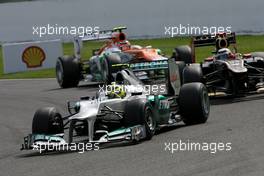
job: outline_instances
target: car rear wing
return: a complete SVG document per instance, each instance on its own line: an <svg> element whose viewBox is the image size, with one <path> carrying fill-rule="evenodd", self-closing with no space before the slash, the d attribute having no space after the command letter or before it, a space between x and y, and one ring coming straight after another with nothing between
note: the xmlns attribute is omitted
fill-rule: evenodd
<svg viewBox="0 0 264 176"><path fill-rule="evenodd" d="M220 34L212 35L213 34L205 35L201 35L192 37L191 42L192 57L194 62L195 62L195 49L196 47L215 46L216 51L217 51L222 48L228 48L231 44L235 51L236 52L237 52L236 43L236 37L235 33L218 33Z"/></svg>
<svg viewBox="0 0 264 176"><path fill-rule="evenodd" d="M158 84L163 84L164 83L166 86L166 94L178 95L179 93L180 88L181 84L180 79L181 79L179 75L180 75L179 68L178 64L176 63L174 59L172 59L166 60L147 61L135 63L131 63L129 66L129 67L140 80L144 82L145 76L143 73L146 71L151 71L151 72L156 70L157 72L161 74L159 78L157 76L157 79L162 78L163 75L162 70L168 70L164 72L165 79L164 82L158 82L160 83Z"/></svg>
<svg viewBox="0 0 264 176"><path fill-rule="evenodd" d="M87 34L86 32L83 36L75 36L73 39L74 45L74 49L76 58L80 58L80 55L81 49L83 46L82 42L83 43L85 41L94 41L110 39L113 37L112 33L117 32L122 33L123 29L124 30L128 28L122 26L120 27L116 27L111 30L105 30L99 31L92 33Z"/></svg>
<svg viewBox="0 0 264 176"><path fill-rule="evenodd" d="M157 60L155 61L148 61L133 63L130 64L130 68L134 71L139 71L154 70L167 69L168 67L168 60Z"/></svg>
<svg viewBox="0 0 264 176"><path fill-rule="evenodd" d="M120 32L120 33L124 30L128 28L121 26L123 27L116 27L111 30L105 30L99 31L92 33L87 34L86 32L83 36L77 36L77 38L79 38L83 41L91 41L100 40L111 39L112 37L112 33L116 32Z"/></svg>

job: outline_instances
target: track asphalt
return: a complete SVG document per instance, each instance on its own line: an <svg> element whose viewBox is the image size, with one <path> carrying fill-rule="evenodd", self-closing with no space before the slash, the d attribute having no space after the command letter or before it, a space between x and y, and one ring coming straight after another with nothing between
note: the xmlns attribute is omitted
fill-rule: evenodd
<svg viewBox="0 0 264 176"><path fill-rule="evenodd" d="M162 176L160 175L183 176L195 175L204 176L259 176L264 175L264 95L256 95L237 100L218 99L211 101L211 113L207 123L202 125L188 126L180 125L172 128L164 129L151 140L134 145L119 146L98 150L100 151L87 151L81 154L76 152L52 153L41 155L35 151L20 151L20 146L24 138L31 130L32 118L36 109L45 106L56 106L62 114L66 114L66 101L77 99L81 96L89 95L94 96L98 86L82 85L78 88L66 89L59 89L55 80L51 79L44 80L10 80L0 81L0 172L2 176L64 176L68 175L75 176L112 176L141 175ZM165 144L181 142L211 143L231 143L232 150L228 151L218 151L214 154L209 151L174 151L174 153L166 149Z"/></svg>

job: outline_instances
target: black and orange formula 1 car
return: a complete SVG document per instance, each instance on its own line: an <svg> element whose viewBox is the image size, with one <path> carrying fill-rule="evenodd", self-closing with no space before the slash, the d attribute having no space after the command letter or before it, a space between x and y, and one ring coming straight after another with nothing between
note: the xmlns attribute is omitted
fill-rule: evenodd
<svg viewBox="0 0 264 176"><path fill-rule="evenodd" d="M264 88L264 52L254 52L246 54L242 54L237 52L236 41L236 37L235 33L221 33L223 34L211 35L206 35L196 36L192 38L191 46L185 46L176 48L174 53L174 57L178 60L184 61L187 65L184 69L183 73L184 83L193 82L203 82L206 86L211 95L219 95L218 92L222 95L229 95L232 97L238 97L243 96L250 93L259 93L263 92ZM215 50L214 50L212 55L204 59L202 63L195 63L195 49L198 47L203 47L206 46L214 46Z"/></svg>

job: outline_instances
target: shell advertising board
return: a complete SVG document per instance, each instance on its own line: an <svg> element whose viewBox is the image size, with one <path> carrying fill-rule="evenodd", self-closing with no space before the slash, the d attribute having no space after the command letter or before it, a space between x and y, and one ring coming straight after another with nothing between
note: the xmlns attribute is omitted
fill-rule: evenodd
<svg viewBox="0 0 264 176"><path fill-rule="evenodd" d="M4 73L11 73L24 71L37 70L49 68L54 68L55 66L56 60L58 57L63 55L63 53L62 44L60 40L52 40L48 41L44 41L16 43L6 43L2 45L3 53L4 69Z"/></svg>

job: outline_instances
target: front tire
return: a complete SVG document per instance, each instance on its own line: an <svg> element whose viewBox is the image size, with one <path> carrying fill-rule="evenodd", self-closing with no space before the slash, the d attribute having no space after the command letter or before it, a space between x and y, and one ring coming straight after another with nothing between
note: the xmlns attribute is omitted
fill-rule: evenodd
<svg viewBox="0 0 264 176"><path fill-rule="evenodd" d="M63 122L62 117L56 108L50 107L45 107L47 108L42 108L36 111L36 112L34 115L32 125L32 133L35 134L59 134L64 132Z"/></svg>
<svg viewBox="0 0 264 176"><path fill-rule="evenodd" d="M192 58L192 52L190 46L186 45L182 45L184 46L179 46L174 49L174 52L172 57L175 58L176 61L184 61L186 64L193 63Z"/></svg>
<svg viewBox="0 0 264 176"><path fill-rule="evenodd" d="M204 123L207 121L210 111L210 106L208 94L206 87L201 83L191 83L185 84L181 87L179 97L179 103L180 113L182 117L183 121L186 125L190 125L195 124Z"/></svg>
<svg viewBox="0 0 264 176"><path fill-rule="evenodd" d="M203 84L203 76L202 69L200 65L201 64L192 64L190 65L185 67L183 71L183 84L195 82L202 82Z"/></svg>

